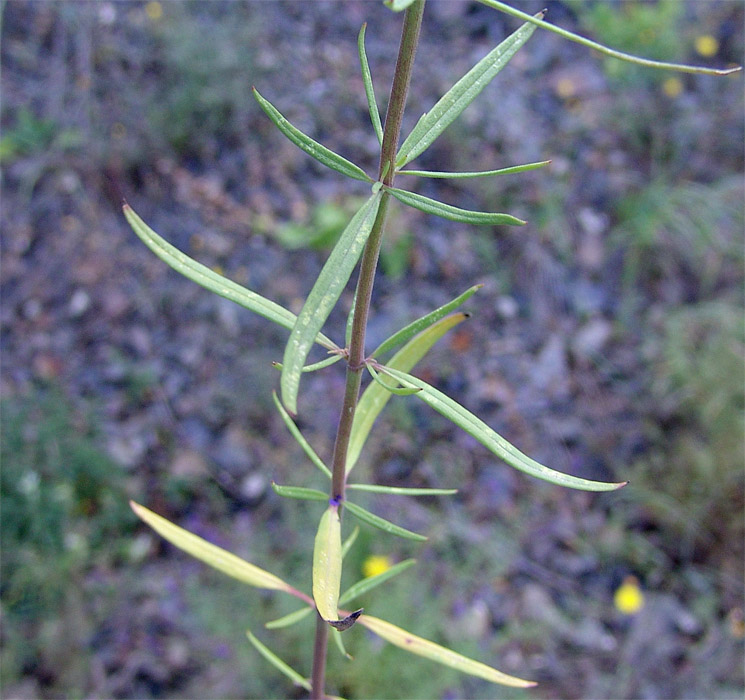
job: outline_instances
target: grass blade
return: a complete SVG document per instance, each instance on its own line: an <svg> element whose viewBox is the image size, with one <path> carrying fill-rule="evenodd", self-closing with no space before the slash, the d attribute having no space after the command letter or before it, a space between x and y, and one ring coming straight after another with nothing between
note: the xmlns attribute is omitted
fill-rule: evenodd
<svg viewBox="0 0 745 700"><path fill-rule="evenodd" d="M385 493L393 495L419 496L452 495L458 493L457 489L418 488L398 487L370 484L347 484L347 489L378 493Z"/></svg>
<svg viewBox="0 0 745 700"><path fill-rule="evenodd" d="M369 198L356 213L342 234L319 275L292 329L284 354L281 381L282 401L291 414L297 414L297 397L302 370L313 340L319 332L339 298L361 254L376 218L382 194L378 192Z"/></svg>
<svg viewBox="0 0 745 700"><path fill-rule="evenodd" d="M536 28L534 24L526 23L503 41L464 75L419 121L401 146L396 158L396 168L401 167L414 159L430 146L434 141L463 111L481 92L492 79L502 70L512 57L532 35ZM543 11L535 16L543 18Z"/></svg>
<svg viewBox="0 0 745 700"><path fill-rule="evenodd" d="M285 328L292 329L296 322L296 315L281 306L247 289L196 261L166 241L148 226L128 204L123 204L123 212L132 229L154 254L175 270L203 287L252 311ZM338 349L337 345L320 333L314 341L329 349Z"/></svg>
<svg viewBox="0 0 745 700"><path fill-rule="evenodd" d="M330 470L320 458L307 441L302 435L299 429L277 397L276 392L273 392L273 400L287 428L306 454L313 464L331 480L332 474Z"/></svg>
<svg viewBox="0 0 745 700"><path fill-rule="evenodd" d="M526 688L536 685L536 683L505 674L485 664L471 659L451 650L412 634L386 621L365 614L360 617L359 622L375 634L392 644L412 653L429 659L439 664L453 668L461 672L481 678L494 683L514 687Z"/></svg>
<svg viewBox="0 0 745 700"><path fill-rule="evenodd" d="M371 121L378 140L381 145L383 140L383 130L380 115L375 97L374 89L370 70L365 48L365 34L367 23L363 24L358 36L358 50L362 73L364 87L368 104Z"/></svg>
<svg viewBox="0 0 745 700"><path fill-rule="evenodd" d="M552 162L549 160L516 166L512 166L494 170L466 172L447 172L433 171L411 170L403 170L397 171L396 175L410 175L428 178L443 179L461 179L478 178L499 175L515 174L534 170L546 166Z"/></svg>
<svg viewBox="0 0 745 700"><path fill-rule="evenodd" d="M458 222L480 225L525 225L525 221L508 214L498 213L481 212L462 209L426 197L412 192L395 188L386 188L386 190L403 203L427 213Z"/></svg>
<svg viewBox="0 0 745 700"><path fill-rule="evenodd" d="M411 338L444 317L466 301L484 286L482 284L478 284L471 287L463 293L453 300L418 319L392 335L377 347L371 356L376 358L384 354L390 350L406 342Z"/></svg>
<svg viewBox="0 0 745 700"><path fill-rule="evenodd" d="M420 379L392 368L389 373L402 384L423 389L415 395L442 415L450 420L481 443L497 456L511 466L525 473L548 482L575 489L590 491L610 491L624 486L627 482L601 482L579 478L553 470L529 458L473 414L452 399Z"/></svg>
<svg viewBox="0 0 745 700"><path fill-rule="evenodd" d="M372 383L365 390L359 400L353 421L347 455L346 469L347 475L357 462L363 446L376 419L392 395L388 390L377 383ZM467 318L466 314L456 313L439 320L408 341L390 360L387 365L405 371L412 369L438 340L449 330Z"/></svg>
<svg viewBox="0 0 745 700"><path fill-rule="evenodd" d="M390 522L370 512L358 505L349 501L345 501L344 506L349 512L360 520L387 533L407 539L418 541L426 541L427 537L420 535Z"/></svg>
<svg viewBox="0 0 745 700"><path fill-rule="evenodd" d="M255 587L286 592L295 594L294 588L276 576L181 528L137 503L130 501L130 505L137 516L163 537L177 547L208 565L238 580Z"/></svg>
<svg viewBox="0 0 745 700"><path fill-rule="evenodd" d="M265 623L264 627L267 629L275 629L288 627L299 622L307 617L315 609L309 605L275 620Z"/></svg>
<svg viewBox="0 0 745 700"><path fill-rule="evenodd" d="M342 568L340 521L338 510L338 505L330 505L321 518L315 539L312 570L313 596L318 611L322 618L328 621L335 621L339 620L338 609L338 602Z"/></svg>
<svg viewBox="0 0 745 700"><path fill-rule="evenodd" d="M528 22L559 35L566 39L595 50L601 53L623 61L654 68L690 73L695 73L711 75L727 75L742 70L740 66L727 69L718 69L657 61L643 58L615 50L586 38L568 31L542 20L542 17L534 17L497 0L477 0L483 4Z"/></svg>
<svg viewBox="0 0 745 700"><path fill-rule="evenodd" d="M361 168L311 138L292 125L270 102L263 98L257 90L253 87L253 93L260 106L270 119L287 138L304 151L324 165L351 178L367 182L374 182Z"/></svg>
<svg viewBox="0 0 745 700"><path fill-rule="evenodd" d="M344 605L373 589L393 577L408 569L416 563L416 559L407 559L393 566L384 572L361 580L349 587L341 596L339 600L339 605Z"/></svg>
<svg viewBox="0 0 745 700"><path fill-rule="evenodd" d="M272 482L271 484L272 488L277 495L283 497L301 500L322 501L328 501L328 494L315 489L304 487L283 486Z"/></svg>
<svg viewBox="0 0 745 700"><path fill-rule="evenodd" d="M312 690L310 682L286 663L270 650L253 635L249 629L246 633L251 643L263 657L285 676L289 678L292 682L310 692Z"/></svg>

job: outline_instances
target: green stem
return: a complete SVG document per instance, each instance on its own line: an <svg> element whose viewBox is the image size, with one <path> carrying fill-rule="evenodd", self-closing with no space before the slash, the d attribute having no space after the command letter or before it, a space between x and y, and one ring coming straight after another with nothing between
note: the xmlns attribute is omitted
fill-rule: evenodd
<svg viewBox="0 0 745 700"><path fill-rule="evenodd" d="M375 274L390 196L386 192L382 197L377 216L363 254L360 267L350 341L344 398L339 420L332 461L332 480L330 497L342 503L345 495L347 451L358 398L365 357L364 353L366 329ZM425 0L416 0L405 12L398 56L386 115L381 152L379 179L387 186L392 185L395 173L395 161L404 109L420 32ZM328 639L328 625L319 617L317 623L314 647L311 700L321 700L325 695L325 670Z"/></svg>

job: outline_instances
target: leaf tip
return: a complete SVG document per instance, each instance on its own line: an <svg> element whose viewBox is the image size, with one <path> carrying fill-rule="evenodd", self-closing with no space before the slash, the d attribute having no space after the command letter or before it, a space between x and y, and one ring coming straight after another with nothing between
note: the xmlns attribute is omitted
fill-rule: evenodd
<svg viewBox="0 0 745 700"><path fill-rule="evenodd" d="M326 620L331 626L340 631L344 631L352 627L364 611L364 608L360 608L349 615L338 620Z"/></svg>

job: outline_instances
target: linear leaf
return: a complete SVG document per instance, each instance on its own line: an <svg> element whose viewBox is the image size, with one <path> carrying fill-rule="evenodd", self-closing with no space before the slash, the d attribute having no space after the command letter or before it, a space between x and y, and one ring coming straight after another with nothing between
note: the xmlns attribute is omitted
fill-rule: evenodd
<svg viewBox="0 0 745 700"><path fill-rule="evenodd" d="M163 537L177 547L212 567L240 581L259 588L284 591L295 595L295 589L278 577L195 535L181 528L137 503L130 501L130 505L136 515Z"/></svg>
<svg viewBox="0 0 745 700"><path fill-rule="evenodd" d="M436 216L457 222L481 225L525 225L525 221L508 214L484 212L461 209L427 197L408 191L395 188L384 188L401 202L407 205Z"/></svg>
<svg viewBox="0 0 745 700"><path fill-rule="evenodd" d="M275 392L273 392L273 400L287 428L306 454L313 464L331 480L332 474L330 470L320 458L301 433L299 429L279 400Z"/></svg>
<svg viewBox="0 0 745 700"><path fill-rule="evenodd" d="M341 634L341 631L332 627L331 632L331 636L340 654L348 660L352 660L353 658L346 650Z"/></svg>
<svg viewBox="0 0 745 700"><path fill-rule="evenodd" d="M342 545L342 558L345 558L347 554L353 545L357 538L359 534L360 530L358 526L355 526L351 534L344 541Z"/></svg>
<svg viewBox="0 0 745 700"><path fill-rule="evenodd" d="M416 559L408 559L394 565L382 573L362 579L348 588L341 596L338 604L343 605L357 598L411 567L416 563Z"/></svg>
<svg viewBox="0 0 745 700"><path fill-rule="evenodd" d="M309 615L315 609L309 605L275 620L265 623L264 627L268 629L275 629L287 627L297 623Z"/></svg>
<svg viewBox="0 0 745 700"><path fill-rule="evenodd" d="M272 482L271 487L279 496L293 499L317 501L328 501L328 494L315 489L304 487L283 486Z"/></svg>
<svg viewBox="0 0 745 700"><path fill-rule="evenodd" d="M376 371L372 366L368 364L367 368L375 382L381 386L387 391L395 395L406 396L415 393L420 390L415 388L399 387L395 387L388 384L381 379Z"/></svg>
<svg viewBox="0 0 745 700"><path fill-rule="evenodd" d="M356 288L353 299L351 307L348 314L345 329L345 347L348 348L350 347L351 339L353 328L354 316L356 308L357 290Z"/></svg>
<svg viewBox="0 0 745 700"><path fill-rule="evenodd" d="M309 365L304 365L302 369L302 373L310 373L325 368L334 364L343 358L343 355L337 353L325 359ZM272 362L272 365L275 369L282 370L284 364L277 362Z"/></svg>
<svg viewBox="0 0 745 700"><path fill-rule="evenodd" d="M373 83L365 48L365 34L367 23L363 24L358 36L358 50L362 73L364 87L368 104L371 121L380 145L383 139L383 130L380 115L375 97L374 88Z"/></svg>
<svg viewBox="0 0 745 700"><path fill-rule="evenodd" d="M393 368L389 373L404 385L418 387L423 390L415 395L442 415L449 419L485 446L489 450L511 466L534 477L559 485L580 490L595 491L610 491L624 486L627 482L610 483L584 479L565 474L551 469L526 456L477 417L452 399L420 379Z"/></svg>
<svg viewBox="0 0 745 700"><path fill-rule="evenodd" d="M494 683L508 686L525 688L534 686L536 683L505 674L487 665L464 656L456 652L410 633L388 622L372 616L363 614L358 621L374 633L392 644L412 653L426 658L464 673L478 677Z"/></svg>
<svg viewBox="0 0 745 700"><path fill-rule="evenodd" d="M315 538L312 573L313 589L313 598L319 613L326 621L338 621L338 602L342 568L340 521L338 510L338 505L330 505L323 515Z"/></svg>
<svg viewBox="0 0 745 700"><path fill-rule="evenodd" d="M390 398L392 394L377 383L372 383L365 390L359 400L353 421L347 455L346 467L347 475L357 462L363 446L376 419ZM405 371L410 370L446 332L467 318L466 314L458 312L439 320L408 341L390 360L386 365Z"/></svg>
<svg viewBox="0 0 745 700"><path fill-rule="evenodd" d="M246 633L250 642L265 659L270 662L273 666L297 685L305 689L310 692L312 690L310 682L287 664L275 654L252 634L248 629Z"/></svg>
<svg viewBox="0 0 745 700"><path fill-rule="evenodd" d="M284 354L281 381L282 401L291 414L297 414L297 397L302 370L313 340L321 329L340 296L360 256L376 218L382 194L378 192L370 197L357 212L343 232L320 273L292 329Z"/></svg>
<svg viewBox="0 0 745 700"><path fill-rule="evenodd" d="M452 495L458 493L457 489L420 488L398 487L370 484L361 484L347 484L347 489L378 493L385 493L393 495L414 496L423 496Z"/></svg>
<svg viewBox="0 0 745 700"><path fill-rule="evenodd" d="M536 27L532 24L526 23L502 42L470 70L426 113L422 117L400 147L396 159L396 167L400 167L413 160L431 145L434 140L452 123L502 69L535 31ZM536 16L543 17L543 11Z"/></svg>
<svg viewBox="0 0 745 700"><path fill-rule="evenodd" d="M371 353L371 357L377 358L392 349L406 342L411 338L444 317L466 301L485 285L478 284L471 287L455 299L414 321L392 335L382 343Z"/></svg>
<svg viewBox="0 0 745 700"><path fill-rule="evenodd" d="M292 329L298 318L291 312L278 304L267 299L258 294L247 289L196 261L166 241L147 225L128 204L123 204L123 212L132 229L153 253L176 271L203 287L252 311L285 328ZM339 349L335 343L319 333L314 341L329 349Z"/></svg>
<svg viewBox="0 0 745 700"><path fill-rule="evenodd" d="M368 182L374 181L358 166L309 137L291 124L270 102L263 98L257 90L253 87L253 94L259 104L270 119L285 136L296 145L324 165L351 178Z"/></svg>
<svg viewBox="0 0 745 700"><path fill-rule="evenodd" d="M477 0L485 5L526 21L557 34L564 38L620 60L648 67L691 73L695 73L711 75L727 75L742 70L740 66L727 69L716 69L705 67L656 61L639 57L615 50L544 21L537 16L533 17L504 3L497 0Z"/></svg>
<svg viewBox="0 0 745 700"><path fill-rule="evenodd" d="M448 172L434 171L412 170L403 170L397 171L396 175L410 175L428 178L443 179L461 179L478 178L498 175L515 174L534 170L545 166L551 163L550 159L543 161L516 166L512 166L494 170L466 172Z"/></svg>
<svg viewBox="0 0 745 700"><path fill-rule="evenodd" d="M390 522L370 512L358 505L349 501L345 501L344 506L349 512L360 520L370 525L393 535L416 541L426 541L427 537L420 535Z"/></svg>

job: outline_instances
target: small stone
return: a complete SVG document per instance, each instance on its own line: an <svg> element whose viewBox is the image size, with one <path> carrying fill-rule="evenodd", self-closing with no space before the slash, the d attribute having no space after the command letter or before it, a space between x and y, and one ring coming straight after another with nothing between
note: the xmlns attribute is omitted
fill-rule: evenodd
<svg viewBox="0 0 745 700"><path fill-rule="evenodd" d="M77 318L83 315L90 307L91 303L91 299L88 293L82 289L77 289L71 296L68 306L68 310L70 317Z"/></svg>

